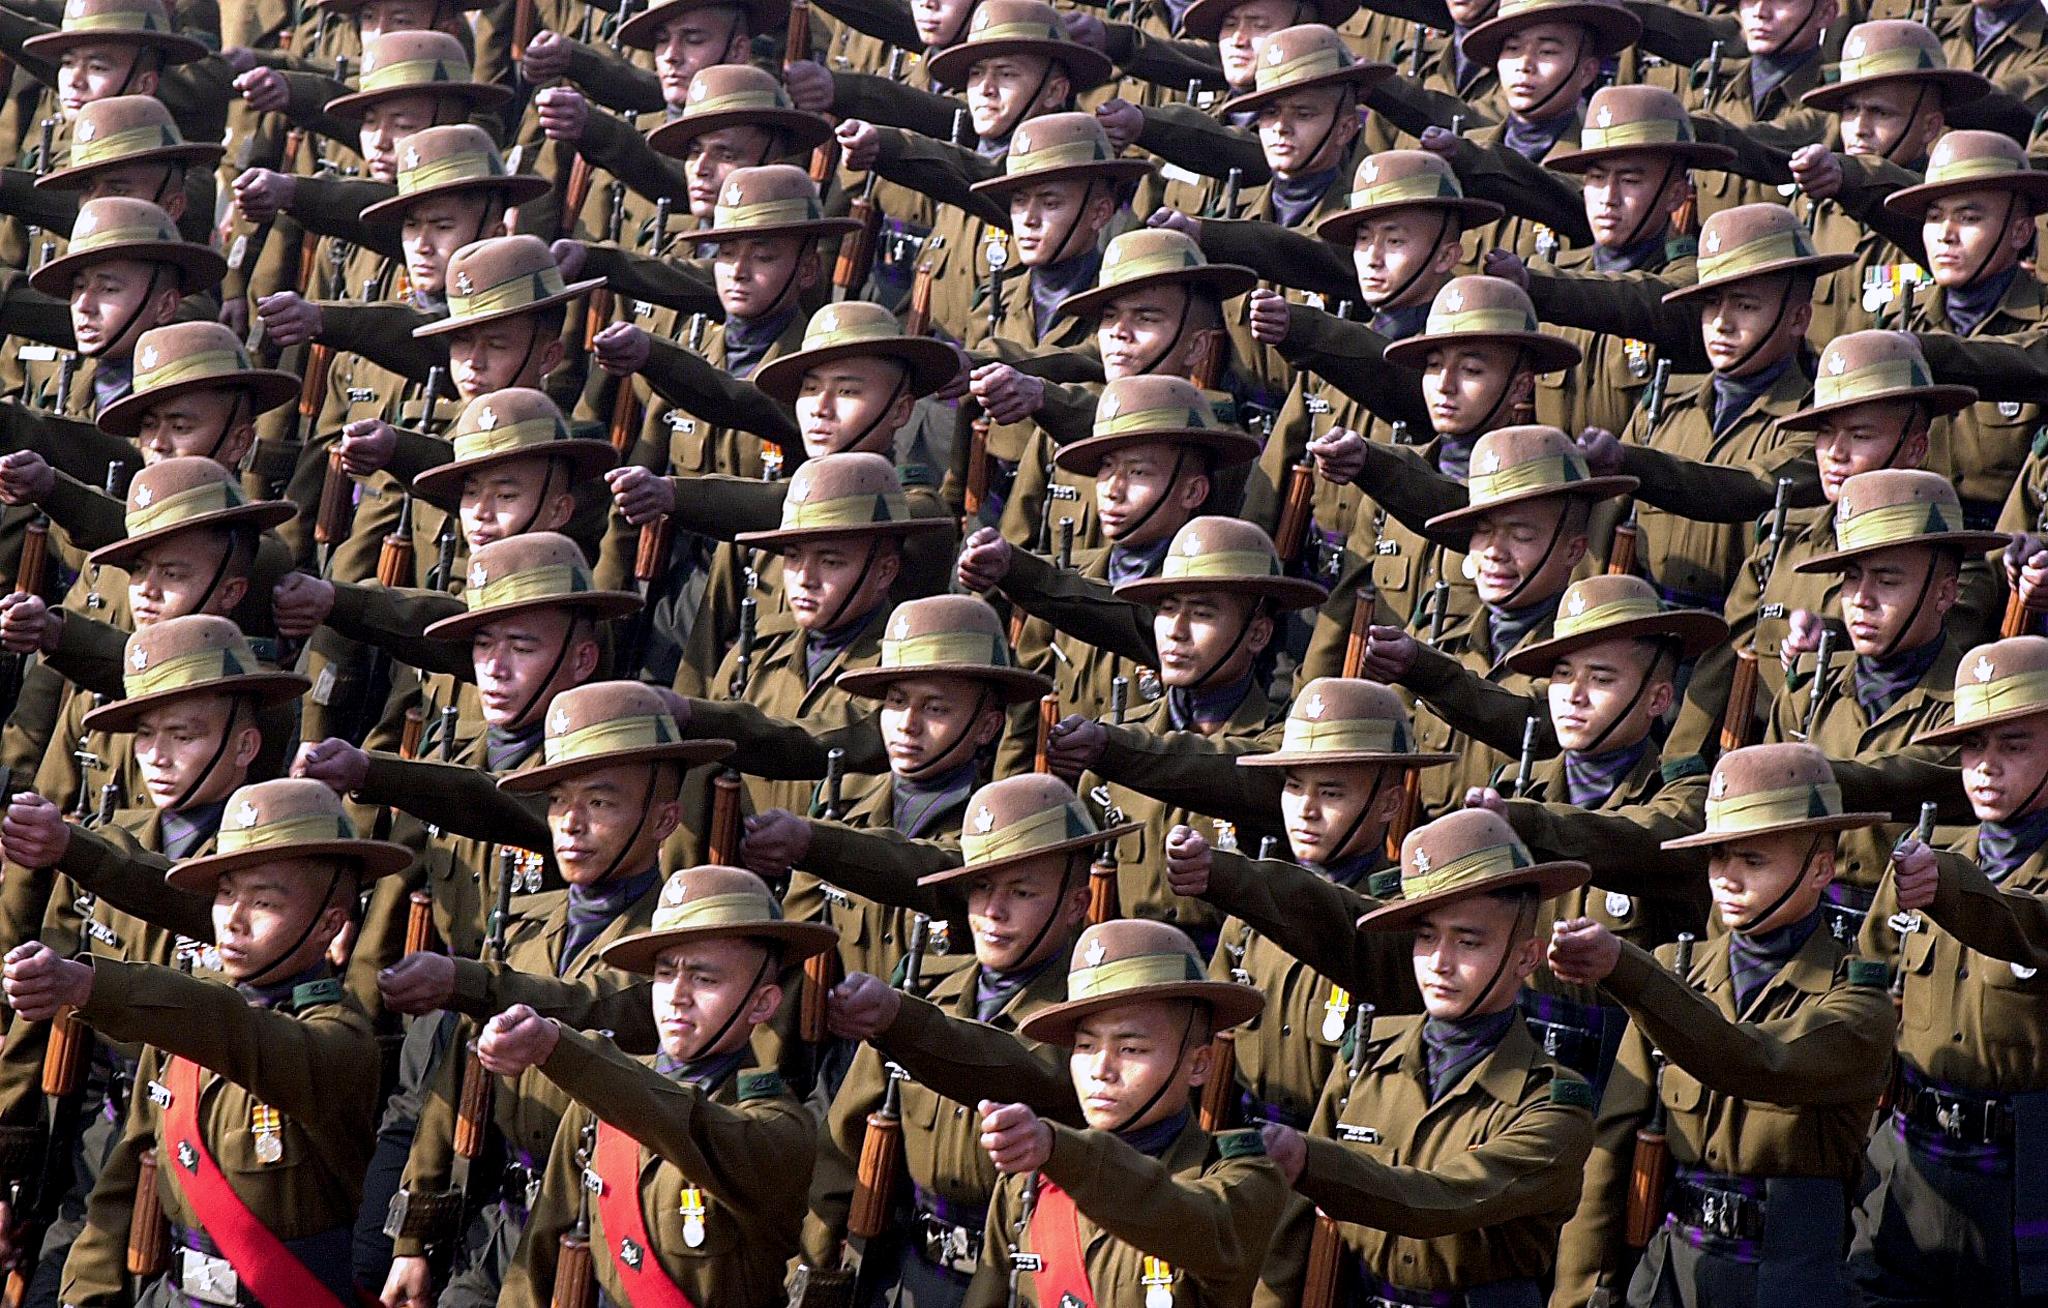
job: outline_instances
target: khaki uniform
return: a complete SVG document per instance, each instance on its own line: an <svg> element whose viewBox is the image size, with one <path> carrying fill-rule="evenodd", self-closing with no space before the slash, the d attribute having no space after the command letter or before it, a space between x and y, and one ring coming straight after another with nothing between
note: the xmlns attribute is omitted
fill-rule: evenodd
<svg viewBox="0 0 2048 1308"><path fill-rule="evenodd" d="M1072 569L1060 569L1044 557L1021 550L1014 552L1011 568L1001 587L1004 596L1030 615L1015 646L1019 665L1052 678L1062 711L1097 718L1108 717L1116 677L1128 679L1127 709L1137 712L1166 694L1155 670L1134 660L1132 647L1120 650L1064 634L1075 623L1068 610L1099 607L1108 588L1109 548L1088 551L1076 550ZM1128 607L1115 601L1119 615Z"/></svg>
<svg viewBox="0 0 2048 1308"><path fill-rule="evenodd" d="M1512 650L1493 650L1487 609L1482 608L1468 617L1451 622L1433 651L1426 645L1400 687L1414 696L1415 747L1420 753L1456 753L1458 762L1424 771L1420 779L1421 814L1437 816L1462 807L1465 793L1470 787L1491 785L1504 769L1512 769L1518 760L1497 747L1470 736L1452 724L1452 719L1471 721L1463 715L1477 708L1490 724L1490 739L1519 742L1527 718L1532 715L1547 723L1546 679L1534 679L1506 668L1504 660ZM1551 639L1554 614L1545 617L1521 637L1521 646ZM1499 690L1497 695L1467 681L1468 676Z"/></svg>
<svg viewBox="0 0 2048 1308"><path fill-rule="evenodd" d="M1818 50L1758 102L1752 96L1752 67L1745 51L1734 57L1723 56L1718 69L1709 74L1716 85L1712 100L1705 99L1705 85L1688 83L1672 87L1694 112L1707 112L1738 126L1797 123L1814 141L1823 140L1834 116L1803 108L1799 102L1804 93L1824 84L1827 55ZM1700 220L1722 210L1749 203L1783 201L1776 188L1723 171L1702 170L1694 174Z"/></svg>

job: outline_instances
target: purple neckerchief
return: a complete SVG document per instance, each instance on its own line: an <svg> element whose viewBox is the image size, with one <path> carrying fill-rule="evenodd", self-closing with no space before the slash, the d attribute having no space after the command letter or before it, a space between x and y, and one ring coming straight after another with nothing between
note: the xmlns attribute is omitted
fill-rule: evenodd
<svg viewBox="0 0 2048 1308"><path fill-rule="evenodd" d="M1785 55L1776 53L1750 56L1750 68L1752 109L1759 109L1768 95L1819 55L1819 47L1815 46L1797 54Z"/></svg>
<svg viewBox="0 0 2048 1308"><path fill-rule="evenodd" d="M879 607L829 632L805 631L802 636L804 648L807 686L814 685L840 654L860 637L884 610Z"/></svg>
<svg viewBox="0 0 2048 1308"><path fill-rule="evenodd" d="M1945 636L1939 636L1918 648L1879 659L1858 656L1852 665L1851 682L1853 694L1869 719L1874 721L1911 689L1922 681L1938 659L1945 644Z"/></svg>
<svg viewBox="0 0 2048 1308"><path fill-rule="evenodd" d="M1392 341L1403 340L1421 333L1426 325L1430 304L1425 302L1376 311L1368 324L1372 330Z"/></svg>
<svg viewBox="0 0 2048 1308"><path fill-rule="evenodd" d="M112 404L130 394L132 390L133 368L133 357L116 359L102 356L97 359L92 381L96 415ZM57 405L60 410L69 397L59 395Z"/></svg>
<svg viewBox="0 0 2048 1308"><path fill-rule="evenodd" d="M1562 594L1534 604L1512 610L1499 608L1490 604L1485 607L1491 648L1496 663L1515 649L1528 634L1554 618Z"/></svg>
<svg viewBox="0 0 2048 1308"><path fill-rule="evenodd" d="M726 370L736 377L748 377L775 342L787 329L798 313L799 307L793 299L780 310L759 318L745 319L729 316L725 325Z"/></svg>
<svg viewBox="0 0 2048 1308"><path fill-rule="evenodd" d="M1621 272L1646 270L1661 267L1665 260L1668 232L1658 231L1624 248L1616 249L1596 245L1593 252L1593 265L1597 272Z"/></svg>
<svg viewBox="0 0 2048 1308"><path fill-rule="evenodd" d="M544 734L544 722L537 720L528 727L512 730L496 727L486 727L486 745L487 767L494 773L506 773L520 764L541 745Z"/></svg>
<svg viewBox="0 0 2048 1308"><path fill-rule="evenodd" d="M2011 821L2003 822L1984 821L1978 825L1977 860L1980 871L1995 884L2000 883L2048 842L2048 808L2042 808Z"/></svg>
<svg viewBox="0 0 2048 1308"><path fill-rule="evenodd" d="M2016 3L1996 8L1972 7L1972 35L1975 52L1981 54L2008 30L2024 18L2029 10L2035 7L2039 0L2016 0Z"/></svg>
<svg viewBox="0 0 2048 1308"><path fill-rule="evenodd" d="M1431 1017L1423 1025L1422 1040L1426 1056L1427 1087L1432 1104L1455 1084L1468 1069L1494 1050L1520 1015L1519 1008L1510 1006L1497 1012L1474 1018L1453 1021Z"/></svg>
<svg viewBox="0 0 2048 1308"><path fill-rule="evenodd" d="M1813 911L1799 921L1762 933L1731 933L1728 946L1731 976L1736 991L1736 1010L1738 1015L1746 1011L1757 994L1798 954L1821 923L1823 915L1817 904Z"/></svg>
<svg viewBox="0 0 2048 1308"><path fill-rule="evenodd" d="M975 152L978 157L992 161L1000 161L1006 157L1010 143L1010 135L999 138L990 138L976 137Z"/></svg>
<svg viewBox="0 0 2048 1308"><path fill-rule="evenodd" d="M2020 271L2016 265L1998 274L1983 278L1967 286L1959 288L1943 288L1943 309L1950 326L1960 335L1970 335L1996 312Z"/></svg>
<svg viewBox="0 0 2048 1308"><path fill-rule="evenodd" d="M653 1069L660 1075L673 1082L691 1085L708 1092L724 1082L739 1065L749 1050L743 1045L738 1049L726 1053L687 1060L676 1058L664 1051L656 1053Z"/></svg>
<svg viewBox="0 0 2048 1308"><path fill-rule="evenodd" d="M1143 546L1112 545L1107 562L1107 578L1113 586L1152 576L1157 573L1172 543L1171 536L1166 536Z"/></svg>
<svg viewBox="0 0 2048 1308"><path fill-rule="evenodd" d="M1488 66L1468 58L1464 51L1465 39L1471 28L1454 23L1452 31L1453 74L1461 95Z"/></svg>
<svg viewBox="0 0 2048 1308"><path fill-rule="evenodd" d="M1648 736L1631 746L1597 755L1588 755L1568 750L1564 755L1564 773L1570 804L1585 809L1598 809L1608 802L1619 785L1638 764L1650 747Z"/></svg>
<svg viewBox="0 0 2048 1308"><path fill-rule="evenodd" d="M1328 881L1350 888L1354 888L1366 882L1370 875L1385 865L1384 852L1376 849L1367 853L1350 856L1328 865L1316 864L1302 864L1306 869Z"/></svg>
<svg viewBox="0 0 2048 1308"><path fill-rule="evenodd" d="M236 988L251 1006L264 1009L272 1009L291 1000L296 987L329 978L333 974L324 960L283 981L262 985L237 983Z"/></svg>
<svg viewBox="0 0 2048 1308"><path fill-rule="evenodd" d="M415 288L410 291L408 299L411 307L421 312L437 316L445 316L448 310L444 293L434 293Z"/></svg>
<svg viewBox="0 0 2048 1308"><path fill-rule="evenodd" d="M892 827L904 836L914 838L924 833L933 819L963 803L974 788L978 777L977 765L970 759L937 778L919 779L892 775Z"/></svg>
<svg viewBox="0 0 2048 1308"><path fill-rule="evenodd" d="M1048 970L1058 959L1058 953L1025 968L1002 973L984 966L977 969L976 990L976 1021L991 1022L1011 1001L1015 995Z"/></svg>
<svg viewBox="0 0 2048 1308"><path fill-rule="evenodd" d="M1168 1118L1148 1126L1114 1133L1122 1142L1148 1157L1156 1158L1162 1155L1188 1126L1190 1114L1185 1108Z"/></svg>
<svg viewBox="0 0 2048 1308"><path fill-rule="evenodd" d="M1754 404L1772 389L1781 377L1795 364L1797 357L1795 352L1757 372L1740 377L1731 377L1716 371L1711 378L1712 410L1712 430L1717 435L1724 433L1733 427Z"/></svg>
<svg viewBox="0 0 2048 1308"><path fill-rule="evenodd" d="M166 810L161 815L163 854L174 861L186 858L217 831L225 806L225 800L179 810Z"/></svg>
<svg viewBox="0 0 2048 1308"><path fill-rule="evenodd" d="M1185 730L1227 722L1238 710L1250 693L1253 678L1249 672L1242 678L1223 686L1207 688L1170 688L1167 694L1169 719L1173 730Z"/></svg>
<svg viewBox="0 0 2048 1308"><path fill-rule="evenodd" d="M1439 435L1436 456L1436 467L1441 474L1461 484L1469 481L1470 459L1476 447L1477 437L1469 433Z"/></svg>
<svg viewBox="0 0 2048 1308"><path fill-rule="evenodd" d="M1034 340L1042 341L1056 320L1054 314L1059 304L1071 295L1094 287L1102 260L1100 250L1091 248L1082 254L1058 263L1031 268L1029 276L1029 288L1032 305Z"/></svg>
<svg viewBox="0 0 2048 1308"><path fill-rule="evenodd" d="M1541 162L1573 124L1576 106L1566 112L1543 120L1530 120L1511 114L1505 125L1502 140L1508 148L1531 163Z"/></svg>
<svg viewBox="0 0 2048 1308"><path fill-rule="evenodd" d="M661 878L659 867L654 867L630 877L613 877L595 886L570 885L567 894L567 928L557 962L557 975L565 974L576 958L625 909L654 887Z"/></svg>
<svg viewBox="0 0 2048 1308"><path fill-rule="evenodd" d="M1276 223L1284 227L1294 228L1310 215L1321 202L1338 179L1340 168L1334 166L1312 172L1287 176L1274 174L1269 185L1269 194Z"/></svg>

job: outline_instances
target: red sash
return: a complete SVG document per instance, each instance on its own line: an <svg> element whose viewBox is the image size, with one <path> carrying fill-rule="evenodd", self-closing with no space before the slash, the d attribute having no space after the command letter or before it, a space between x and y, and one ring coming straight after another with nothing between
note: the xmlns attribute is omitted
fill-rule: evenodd
<svg viewBox="0 0 2048 1308"><path fill-rule="evenodd" d="M1069 1194L1049 1180L1041 1177L1039 1194L1029 1227L1029 1243L1042 1262L1034 1275L1039 1308L1096 1308L1096 1299L1086 1271L1076 1205Z"/></svg>
<svg viewBox="0 0 2048 1308"><path fill-rule="evenodd" d="M209 1151L199 1126L200 1067L183 1057L173 1057L166 1072L171 1101L164 1115L163 1134L171 1146L174 1163L170 1168L201 1229L213 1241L250 1295L271 1308L342 1308L341 1300L308 1270L236 1194Z"/></svg>
<svg viewBox="0 0 2048 1308"><path fill-rule="evenodd" d="M601 1252L612 1259L631 1308L696 1308L691 1300L662 1270L649 1237L640 1198L640 1142L601 1120L597 1129L595 1168L601 1184L598 1205L600 1222L610 1248Z"/></svg>

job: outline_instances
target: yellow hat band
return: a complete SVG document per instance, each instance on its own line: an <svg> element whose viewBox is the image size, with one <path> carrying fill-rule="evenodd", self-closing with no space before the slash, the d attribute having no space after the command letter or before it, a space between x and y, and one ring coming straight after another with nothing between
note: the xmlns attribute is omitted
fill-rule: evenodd
<svg viewBox="0 0 2048 1308"><path fill-rule="evenodd" d="M183 145L183 141L175 129L162 123L143 126L96 136L90 141L74 141L71 153L71 166L75 168L103 163L128 157L146 151Z"/></svg>
<svg viewBox="0 0 2048 1308"><path fill-rule="evenodd" d="M701 115L739 111L790 110L793 106L778 88L773 93L752 90L707 97L690 103L682 116L682 122Z"/></svg>
<svg viewBox="0 0 2048 1308"><path fill-rule="evenodd" d="M1538 332L1538 325L1533 316L1512 307L1500 308L1479 308L1439 314L1433 312L1428 318L1425 331L1431 335L1522 333Z"/></svg>
<svg viewBox="0 0 2048 1308"><path fill-rule="evenodd" d="M1946 69L1947 65L1934 52L1922 47L1908 45L1867 52L1856 58L1845 58L1840 62L1838 83L1847 83L1872 78Z"/></svg>
<svg viewBox="0 0 2048 1308"><path fill-rule="evenodd" d="M1061 44L1065 43L1062 35L1041 24L1028 22L994 23L974 30L966 44L970 46L1001 41L1026 40Z"/></svg>
<svg viewBox="0 0 2048 1308"><path fill-rule="evenodd" d="M541 599L562 599L593 590L588 572L566 563L540 566L487 579L483 584L471 584L464 589L464 596L469 612L476 612Z"/></svg>
<svg viewBox="0 0 2048 1308"><path fill-rule="evenodd" d="M652 931L659 932L706 927L728 927L769 924L782 920L779 906L772 898L753 893L739 892L691 899L680 904L659 906L651 919Z"/></svg>
<svg viewBox="0 0 2048 1308"><path fill-rule="evenodd" d="M1985 682L1958 685L1954 692L1954 724L1962 727L1993 716L2036 709L2048 710L2048 670L2019 673Z"/></svg>
<svg viewBox="0 0 2048 1308"><path fill-rule="evenodd" d="M510 451L531 448L540 453L546 453L544 447L567 437L568 433L559 420L543 416L500 426L487 430L477 430L457 436L452 443L454 463L458 464Z"/></svg>
<svg viewBox="0 0 2048 1308"><path fill-rule="evenodd" d="M955 632L938 632L881 641L880 668L894 670L913 670L925 666L955 664L1007 668L1012 666L1008 649L991 634L959 631Z"/></svg>
<svg viewBox="0 0 2048 1308"><path fill-rule="evenodd" d="M1259 92L1281 89L1309 79L1341 71L1351 65L1351 60L1336 46L1323 46L1276 64L1262 64L1257 68L1254 88Z"/></svg>
<svg viewBox="0 0 2048 1308"><path fill-rule="evenodd" d="M1402 203L1425 203L1433 201L1463 199L1462 191L1452 177L1432 171L1426 171L1378 183L1352 191L1350 202L1352 209Z"/></svg>
<svg viewBox="0 0 2048 1308"><path fill-rule="evenodd" d="M735 205L719 205L715 206L713 227L723 230L739 230L820 221L823 212L815 198L800 195L790 198Z"/></svg>
<svg viewBox="0 0 2048 1308"><path fill-rule="evenodd" d="M1733 834L1839 815L1843 810L1840 786L1831 782L1770 789L1719 799L1709 797L1705 807L1706 829L1709 833Z"/></svg>
<svg viewBox="0 0 2048 1308"><path fill-rule="evenodd" d="M1355 752L1407 753L1405 734L1400 723L1392 719L1368 718L1319 721L1290 716L1285 722L1280 750L1287 753L1322 753Z"/></svg>
<svg viewBox="0 0 2048 1308"><path fill-rule="evenodd" d="M464 294L452 290L448 293L449 321L456 322L470 317L519 309L562 294L566 288L558 270L550 267L523 274L472 293Z"/></svg>
<svg viewBox="0 0 2048 1308"><path fill-rule="evenodd" d="M1956 157L1933 164L1928 171L1925 184L1942 184L1968 180L1996 180L2030 171L2024 161L1998 155Z"/></svg>
<svg viewBox="0 0 2048 1308"><path fill-rule="evenodd" d="M132 508L124 518L127 533L130 538L158 531L199 516L244 506L247 502L233 481L222 480L206 482L158 499L147 505Z"/></svg>
<svg viewBox="0 0 2048 1308"><path fill-rule="evenodd" d="M315 814L300 817L280 819L245 828L223 825L217 834L216 851L222 855L260 849L280 849L306 843L356 839L356 830L345 814Z"/></svg>
<svg viewBox="0 0 2048 1308"><path fill-rule="evenodd" d="M1741 277L1748 270L1787 260L1813 257L1813 250L1803 230L1794 228L1759 237L1717 254L1709 254L1703 245L1698 261L1698 284Z"/></svg>
<svg viewBox="0 0 2048 1308"><path fill-rule="evenodd" d="M115 246L148 243L180 243L182 239L175 229L168 230L151 225L134 225L97 228L87 233L74 234L67 253L75 255Z"/></svg>
<svg viewBox="0 0 2048 1308"><path fill-rule="evenodd" d="M61 30L66 32L135 35L170 35L159 27L156 15L142 10L115 10L101 13L67 17L62 21Z"/></svg>
<svg viewBox="0 0 2048 1308"><path fill-rule="evenodd" d="M252 658L247 661L234 648L208 648L155 660L138 672L130 662L124 677L124 687L129 698L203 686L226 678L248 675L256 670Z"/></svg>
<svg viewBox="0 0 2048 1308"><path fill-rule="evenodd" d="M1578 613L1560 612L1554 624L1553 632L1556 638L1568 638L1596 631L1625 622L1658 616L1663 610L1660 602L1655 597L1632 597L1591 606Z"/></svg>
<svg viewBox="0 0 2048 1308"><path fill-rule="evenodd" d="M806 333L801 349L806 352L844 346L899 341L905 339L895 318L885 318L855 322L843 322L831 330L813 330Z"/></svg>
<svg viewBox="0 0 2048 1308"><path fill-rule="evenodd" d="M999 829L983 833L974 831L971 824L961 832L963 863L969 866L1030 853L1068 841L1095 835L1099 832L1077 798L1057 807L1026 816Z"/></svg>
<svg viewBox="0 0 2048 1308"><path fill-rule="evenodd" d="M454 88L448 84L472 84L472 70L466 62L453 62L437 59L413 59L383 64L362 74L359 84L361 92L383 91L403 87L417 87L426 94Z"/></svg>
<svg viewBox="0 0 2048 1308"><path fill-rule="evenodd" d="M1837 515L1836 536L1839 548L1846 550L1866 549L1891 545L1908 545L1927 535L1961 531L1964 527L1959 506L1930 501L1882 506L1860 512L1849 518Z"/></svg>
<svg viewBox="0 0 2048 1308"><path fill-rule="evenodd" d="M1200 580L1206 578L1260 578L1280 576L1280 569L1276 554L1258 550L1221 550L1193 555L1169 553L1162 563L1161 580Z"/></svg>
<svg viewBox="0 0 2048 1308"><path fill-rule="evenodd" d="M1533 863L1526 849L1517 842L1472 850L1440 866L1425 870L1411 870L1404 864L1401 880L1402 895L1405 899L1485 883Z"/></svg>
<svg viewBox="0 0 2048 1308"><path fill-rule="evenodd" d="M665 714L627 716L593 723L559 735L550 732L544 743L545 762L552 764L639 750L676 743L681 737L673 719Z"/></svg>
<svg viewBox="0 0 2048 1308"><path fill-rule="evenodd" d="M459 182L492 180L506 175L504 164L495 153L480 151L455 152L422 162L412 167L401 169L397 176L397 194L403 196L427 189Z"/></svg>
<svg viewBox="0 0 2048 1308"><path fill-rule="evenodd" d="M239 350L222 349L196 352L171 359L152 369L137 372L133 390L134 395L141 395L168 386L196 380L217 380L224 385L233 383L235 374L249 370L249 359Z"/></svg>
<svg viewBox="0 0 2048 1308"><path fill-rule="evenodd" d="M1111 159L1102 141L1089 139L1037 147L1027 151L1012 151L1006 158L1006 175L1014 177L1054 168L1105 162Z"/></svg>
<svg viewBox="0 0 2048 1308"><path fill-rule="evenodd" d="M1534 490L1569 491L1574 484L1585 481L1589 475L1584 460L1576 456L1550 456L1530 460L1487 473L1475 473L1470 476L1468 484L1470 506L1475 508L1505 497Z"/></svg>
<svg viewBox="0 0 2048 1308"><path fill-rule="evenodd" d="M792 497L785 501L780 530L789 531L833 527L853 528L881 523L906 521L910 517L906 499L900 491L888 491L800 502Z"/></svg>
<svg viewBox="0 0 2048 1308"><path fill-rule="evenodd" d="M1205 409L1183 408L1156 408L1124 411L1109 415L1098 414L1093 427L1093 436L1098 438L1156 431L1169 431L1192 428L1207 429L1214 426L1213 414Z"/></svg>
<svg viewBox="0 0 2048 1308"><path fill-rule="evenodd" d="M1093 965L1072 967L1068 975L1067 992L1069 1000L1093 999L1146 987L1205 980L1191 956L1176 951L1170 954L1137 955Z"/></svg>
<svg viewBox="0 0 2048 1308"><path fill-rule="evenodd" d="M1098 289L1105 289L1144 277L1175 273L1207 266L1206 261L1188 247L1175 247L1162 253L1134 255L1104 263L1098 278Z"/></svg>
<svg viewBox="0 0 2048 1308"><path fill-rule="evenodd" d="M1818 407L1856 401L1863 396L1932 386L1932 378L1909 358L1887 360L1832 374L1824 364L1815 383L1814 406Z"/></svg>
<svg viewBox="0 0 2048 1308"><path fill-rule="evenodd" d="M1586 126L1580 133L1580 151L1607 150L1635 147L1649 147L1692 142L1693 138L1689 124L1666 118L1652 118L1604 127Z"/></svg>

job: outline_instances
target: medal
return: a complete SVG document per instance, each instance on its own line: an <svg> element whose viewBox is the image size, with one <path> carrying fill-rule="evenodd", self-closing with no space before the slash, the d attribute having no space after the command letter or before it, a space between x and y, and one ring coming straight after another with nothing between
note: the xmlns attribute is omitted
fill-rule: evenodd
<svg viewBox="0 0 2048 1308"><path fill-rule="evenodd" d="M1632 339L1624 339L1623 344L1626 366L1631 376L1636 380L1645 380L1651 375L1651 348L1648 342Z"/></svg>
<svg viewBox="0 0 2048 1308"><path fill-rule="evenodd" d="M1235 852L1239 849L1238 837L1234 823L1218 819L1215 823L1216 836L1215 845L1216 850Z"/></svg>
<svg viewBox="0 0 2048 1308"><path fill-rule="evenodd" d="M282 1161L281 1117L276 1109L263 1104L253 1104L251 1109L250 1128L254 1135L254 1152L259 1162L269 1166Z"/></svg>
<svg viewBox="0 0 2048 1308"><path fill-rule="evenodd" d="M1627 917L1632 911L1633 903L1631 897L1625 894L1610 892L1605 896L1605 907L1609 916L1619 919Z"/></svg>
<svg viewBox="0 0 2048 1308"><path fill-rule="evenodd" d="M1351 1004L1349 992L1345 988L1333 984L1329 996L1324 1005L1325 1017L1322 1026L1322 1037L1326 1042L1339 1042L1344 1036Z"/></svg>
<svg viewBox="0 0 2048 1308"><path fill-rule="evenodd" d="M991 271L998 271L1007 265L1009 259L1005 234L998 230L993 230L988 233L983 253L984 261Z"/></svg>
<svg viewBox="0 0 2048 1308"><path fill-rule="evenodd" d="M1146 1255L1143 1261L1141 1283L1145 1288L1145 1308L1171 1308L1173 1297L1171 1287L1174 1277L1173 1269L1161 1259Z"/></svg>
<svg viewBox="0 0 2048 1308"><path fill-rule="evenodd" d="M693 1249L701 1247L705 1237L705 1220L706 1210L701 1190L695 1185L684 1187L681 1193L679 1210L684 1222L684 1244Z"/></svg>

